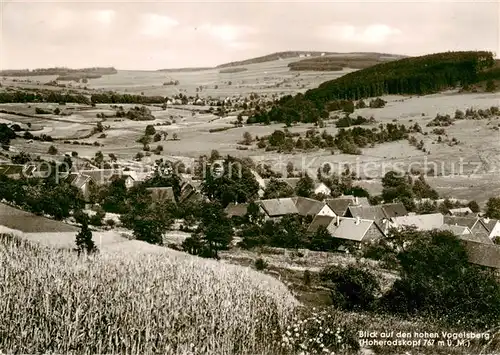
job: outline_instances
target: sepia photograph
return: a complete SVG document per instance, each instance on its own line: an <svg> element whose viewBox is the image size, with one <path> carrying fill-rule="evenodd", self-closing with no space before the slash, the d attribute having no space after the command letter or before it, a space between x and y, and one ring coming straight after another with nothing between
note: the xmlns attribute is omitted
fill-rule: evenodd
<svg viewBox="0 0 500 355"><path fill-rule="evenodd" d="M177 1L79 0L0 0L0 354L334 355L500 355L500 2L496 0L318 0L218 0Z"/></svg>

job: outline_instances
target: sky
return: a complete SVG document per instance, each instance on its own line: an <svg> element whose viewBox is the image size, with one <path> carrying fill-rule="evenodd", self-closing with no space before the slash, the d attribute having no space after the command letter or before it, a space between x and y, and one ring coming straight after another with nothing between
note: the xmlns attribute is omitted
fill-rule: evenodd
<svg viewBox="0 0 500 355"><path fill-rule="evenodd" d="M118 69L153 70L164 68L211 66L287 50L346 52L378 52L411 55L418 55L453 50L487 50L500 54L500 27L499 23L500 1L436 1L328 1L315 2L293 1L150 1L72 1L0 0L0 69L29 69L59 66L74 68L101 66L113 66Z"/></svg>

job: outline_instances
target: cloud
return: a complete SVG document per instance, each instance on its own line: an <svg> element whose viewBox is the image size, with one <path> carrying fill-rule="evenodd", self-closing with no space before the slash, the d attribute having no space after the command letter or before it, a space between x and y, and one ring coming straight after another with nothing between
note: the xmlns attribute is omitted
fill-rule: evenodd
<svg viewBox="0 0 500 355"><path fill-rule="evenodd" d="M111 10L98 10L100 11L96 11L95 16L98 22L108 25L114 20L115 15L115 11Z"/></svg>
<svg viewBox="0 0 500 355"><path fill-rule="evenodd" d="M235 44L241 37L246 35L255 33L256 32L253 28L246 26L242 26L226 25L228 24L220 25L204 24L199 27L200 31L204 32L221 41Z"/></svg>
<svg viewBox="0 0 500 355"><path fill-rule="evenodd" d="M179 25L178 21L170 17L165 15L150 14L146 14L142 16L142 28L140 32L143 35L151 37L161 37L168 33L175 27Z"/></svg>
<svg viewBox="0 0 500 355"><path fill-rule="evenodd" d="M331 25L320 29L320 33L322 36L346 42L354 42L368 44L380 44L384 43L393 37L402 34L402 31L396 28L383 24L375 24L364 27L348 25Z"/></svg>

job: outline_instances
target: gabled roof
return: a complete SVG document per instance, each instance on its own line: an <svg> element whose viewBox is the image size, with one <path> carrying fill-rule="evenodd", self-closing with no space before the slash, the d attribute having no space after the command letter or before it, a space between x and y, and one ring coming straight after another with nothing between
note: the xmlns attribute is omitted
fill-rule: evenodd
<svg viewBox="0 0 500 355"><path fill-rule="evenodd" d="M237 217L242 217L246 215L248 207L248 203L241 203L237 204L233 203L230 203L225 209L225 211L228 217L239 216Z"/></svg>
<svg viewBox="0 0 500 355"><path fill-rule="evenodd" d="M89 176L95 183L100 184L106 184L110 182L110 178L115 175L118 174L124 174L121 170L113 169L95 169L93 170L80 170L79 173L83 175Z"/></svg>
<svg viewBox="0 0 500 355"><path fill-rule="evenodd" d="M349 199L341 198L337 198L335 199L326 199L325 202L334 212L336 215L340 216L344 216L347 211L348 207L353 204L353 200Z"/></svg>
<svg viewBox="0 0 500 355"><path fill-rule="evenodd" d="M338 226L336 224L334 219L327 228L333 237L361 242L370 228L375 222L371 220L356 218L340 218Z"/></svg>
<svg viewBox="0 0 500 355"><path fill-rule="evenodd" d="M337 218L335 217L320 215L316 215L306 231L315 233L320 226L328 227L333 220Z"/></svg>
<svg viewBox="0 0 500 355"><path fill-rule="evenodd" d="M444 216L444 223L451 225L457 225L470 227L468 228L472 230L475 227L478 222L481 223L480 218L476 217L469 217L449 216Z"/></svg>
<svg viewBox="0 0 500 355"><path fill-rule="evenodd" d="M75 173L70 173L66 179L67 182L73 186L78 188L79 189L83 188L85 184L93 180L89 176L81 174Z"/></svg>
<svg viewBox="0 0 500 355"><path fill-rule="evenodd" d="M295 204L292 198L277 198L279 199L274 199L260 200L259 202L269 217L276 217L283 216L289 214L297 214L299 213Z"/></svg>
<svg viewBox="0 0 500 355"><path fill-rule="evenodd" d="M297 184L300 179L301 178L284 178L282 179L278 179L285 182L294 189L296 188Z"/></svg>
<svg viewBox="0 0 500 355"><path fill-rule="evenodd" d="M348 209L352 217L357 217L368 220L381 221L387 217L381 205L375 206L354 206L350 205Z"/></svg>
<svg viewBox="0 0 500 355"><path fill-rule="evenodd" d="M354 205L363 206L370 206L370 204L368 198L364 197L356 197L352 195L342 195L336 198L337 199L345 199L352 200Z"/></svg>
<svg viewBox="0 0 500 355"><path fill-rule="evenodd" d="M146 190L150 192L153 200L154 202L169 201L174 203L176 202L174 192L172 187L153 187L151 188L147 188Z"/></svg>
<svg viewBox="0 0 500 355"><path fill-rule="evenodd" d="M318 201L310 198L300 197L293 197L292 199L294 202L298 212L300 215L305 216L311 215L314 216L320 212L322 208L326 205L324 202Z"/></svg>
<svg viewBox="0 0 500 355"><path fill-rule="evenodd" d="M486 244L477 242L469 241L463 241L463 244L468 254L469 262L480 265L493 268L500 269L500 246L492 244Z"/></svg>
<svg viewBox="0 0 500 355"><path fill-rule="evenodd" d="M391 220L397 227L402 226L414 226L419 230L426 231L440 228L444 223L444 216L440 213L435 213L433 214L417 215L393 217Z"/></svg>
<svg viewBox="0 0 500 355"><path fill-rule="evenodd" d="M438 229L445 231L449 231L458 236L463 236L472 234L472 233L468 227L464 226L452 225L444 224Z"/></svg>
<svg viewBox="0 0 500 355"><path fill-rule="evenodd" d="M494 219L482 218L481 221L486 228L489 232L490 233L491 233L499 221L500 220Z"/></svg>
<svg viewBox="0 0 500 355"><path fill-rule="evenodd" d="M0 167L0 174L8 176L9 175L20 175L23 173L23 169L24 165L18 164L1 164Z"/></svg>
<svg viewBox="0 0 500 355"><path fill-rule="evenodd" d="M381 206L386 216L386 218L389 218L408 215L408 211L402 203L386 203L382 205Z"/></svg>
<svg viewBox="0 0 500 355"><path fill-rule="evenodd" d="M448 210L451 215L459 215L468 214L472 215L473 213L473 211L468 207L464 207L460 208L453 208Z"/></svg>

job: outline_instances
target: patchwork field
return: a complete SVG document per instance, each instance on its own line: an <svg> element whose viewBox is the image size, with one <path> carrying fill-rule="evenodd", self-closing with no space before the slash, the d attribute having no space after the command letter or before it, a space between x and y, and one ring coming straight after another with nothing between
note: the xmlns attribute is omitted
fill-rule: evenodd
<svg viewBox="0 0 500 355"><path fill-rule="evenodd" d="M166 107L148 106L155 119L148 121L132 121L125 118L99 118L98 114L112 115L115 111L109 105L99 104L95 107L72 104L0 104L0 119L4 123L16 123L34 135L51 135L55 142L30 141L22 139L12 140L11 151L16 152L24 151L46 157L49 146L54 145L60 153L77 152L80 157L92 158L98 150L106 156L112 152L121 160L132 161L136 154L142 151L142 144L135 141L144 134L146 125L153 124L158 132L168 132L168 139L150 143L151 151L160 145L164 148L160 155L148 151L142 162L146 164L161 157L180 159L187 163L202 154L209 154L211 150L240 157L250 157L256 162L265 163L277 170L283 170L289 161L298 169L308 169L313 175L322 164L329 163L340 170L347 163L364 179L358 183L373 193L380 192L380 177L390 169L434 171L428 179L435 188L445 196L476 199L482 202L493 193L500 192L500 181L497 174L500 169L500 131L496 130L500 121L496 118L480 120L462 120L445 129L445 140L454 138L461 143L453 146L438 142L438 136L432 133L433 127L425 127L438 113L454 115L456 109L485 109L500 104L500 94L472 93L449 92L421 97L388 96L383 98L388 102L384 108L357 109L351 116L374 117L378 124L396 122L409 126L418 123L428 135L416 134L416 139L424 142L425 153L404 141L384 144L362 150L362 155L333 154L328 150L318 150L306 153L280 154L259 149L255 146L243 147L238 144L245 132L249 132L253 137L271 134L275 130L285 128L282 124L235 127L236 113L224 118L205 113L208 107L182 105ZM169 72L123 71L91 80L86 84L72 82L72 87L86 87L88 95L94 90L111 90L136 94L169 96L180 93L205 97L247 96L251 93L278 95L301 92L351 71L347 69L333 72L290 71L287 65L299 58L290 58L268 62L238 66L222 74L220 69ZM0 78L2 86L38 87L56 77L37 77L24 78ZM58 107L67 115L35 114L35 107L53 110ZM299 124L288 129L292 132L305 133L313 125ZM105 137L92 133L98 122L107 127ZM323 129L334 135L339 131L331 119ZM179 85L162 85L177 80ZM216 132L212 130L227 127L227 130ZM122 105L126 110L135 105ZM11 114L13 111L30 117ZM174 133L179 139L173 140Z"/></svg>

